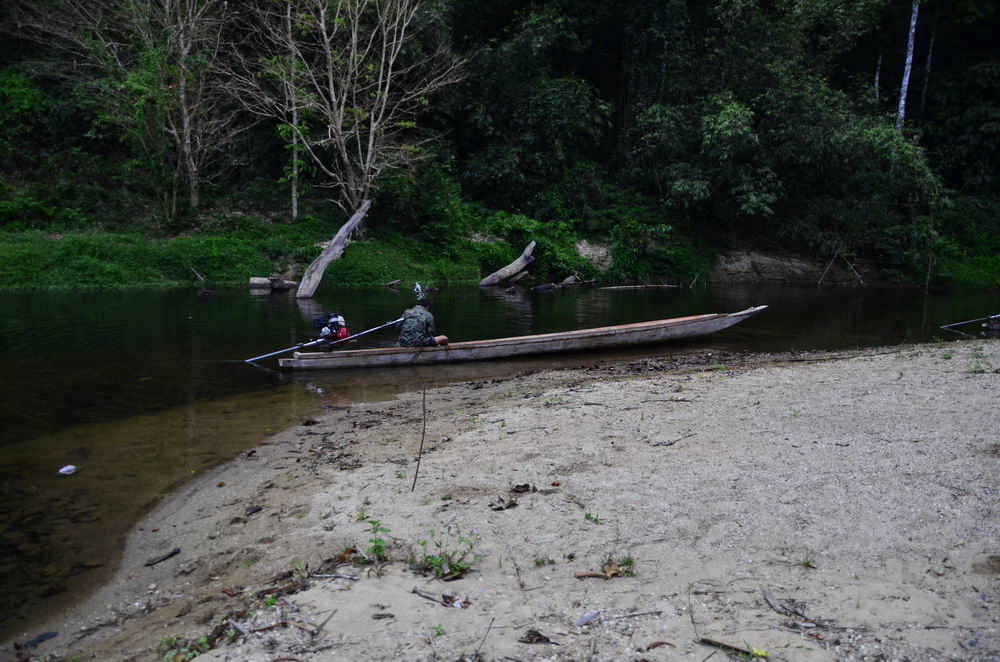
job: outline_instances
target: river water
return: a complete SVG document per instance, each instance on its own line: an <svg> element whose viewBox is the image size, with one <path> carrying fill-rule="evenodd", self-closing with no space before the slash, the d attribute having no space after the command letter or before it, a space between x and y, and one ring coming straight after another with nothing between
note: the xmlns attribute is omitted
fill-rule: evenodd
<svg viewBox="0 0 1000 662"><path fill-rule="evenodd" d="M457 381L507 376L533 369L585 365L622 358L709 351L827 350L960 338L938 327L1000 312L1000 292L926 293L917 289L732 285L665 289L585 289L513 294L456 285L432 294L438 330L455 341L526 335L714 312L733 312L762 303L770 309L720 334L677 344L616 352L374 371L355 370L299 375L278 374L274 358L255 368L242 360L311 339L313 317L334 311L345 316L353 333L396 319L415 300L409 289L323 289L313 301L297 302L292 294L253 294L245 290L105 293L44 293L5 295L0 316L0 440L0 575L6 578L0 606L0 638L30 639L37 623L85 595L113 572L122 542L132 525L162 497L185 481L318 411L322 405L386 399L405 391ZM389 329L368 335L356 347L393 345L393 333ZM70 463L80 468L73 476L58 476L58 469ZM978 334L978 324L961 329Z"/></svg>

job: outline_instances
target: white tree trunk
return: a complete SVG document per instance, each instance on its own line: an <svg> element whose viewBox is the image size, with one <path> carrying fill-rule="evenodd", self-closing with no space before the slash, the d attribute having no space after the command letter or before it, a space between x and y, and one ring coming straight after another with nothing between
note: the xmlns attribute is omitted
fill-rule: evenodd
<svg viewBox="0 0 1000 662"><path fill-rule="evenodd" d="M303 275L296 293L297 298L311 298L318 287L329 264L342 256L352 233L362 221L371 205L371 200L364 200L349 220L345 223L327 246L316 259L312 262Z"/></svg>
<svg viewBox="0 0 1000 662"><path fill-rule="evenodd" d="M189 204L192 209L199 207L199 174L193 151L193 142L192 138L193 126L188 96L188 82L186 61L189 55L189 50L186 43L182 48L180 55L181 63L178 69L178 80L179 110L181 122L180 132L181 154L188 184L189 198Z"/></svg>
<svg viewBox="0 0 1000 662"><path fill-rule="evenodd" d="M896 124L896 128L899 132L903 129L905 118L905 111L907 95L912 66L916 28L919 8L919 0L913 0L911 14L907 51L902 82Z"/></svg>

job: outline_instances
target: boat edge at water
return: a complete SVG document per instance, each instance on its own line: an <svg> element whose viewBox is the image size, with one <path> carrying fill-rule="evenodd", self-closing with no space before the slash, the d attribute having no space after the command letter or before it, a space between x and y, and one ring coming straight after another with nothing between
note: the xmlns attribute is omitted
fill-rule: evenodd
<svg viewBox="0 0 1000 662"><path fill-rule="evenodd" d="M279 366L293 370L424 365L436 363L490 360L529 355L593 350L624 346L652 344L711 334L728 328L767 308L766 304L733 313L708 314L562 332L485 340L458 342L436 347L396 347L324 352L296 352L292 358L279 359Z"/></svg>

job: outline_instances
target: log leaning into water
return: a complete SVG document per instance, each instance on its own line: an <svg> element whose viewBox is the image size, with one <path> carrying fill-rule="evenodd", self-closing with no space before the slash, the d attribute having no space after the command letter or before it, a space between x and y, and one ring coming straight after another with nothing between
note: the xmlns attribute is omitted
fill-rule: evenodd
<svg viewBox="0 0 1000 662"><path fill-rule="evenodd" d="M524 271L534 260L532 253L536 245L536 241L531 241L518 258L513 262L490 275L480 281L479 286L485 286L498 285L515 276Z"/></svg>
<svg viewBox="0 0 1000 662"><path fill-rule="evenodd" d="M320 284L324 273L328 265L342 255L349 241L351 235L364 218L371 205L371 200L364 200L360 206L351 217L340 229L331 241L322 252L309 266L303 276L296 294L296 298L311 298Z"/></svg>

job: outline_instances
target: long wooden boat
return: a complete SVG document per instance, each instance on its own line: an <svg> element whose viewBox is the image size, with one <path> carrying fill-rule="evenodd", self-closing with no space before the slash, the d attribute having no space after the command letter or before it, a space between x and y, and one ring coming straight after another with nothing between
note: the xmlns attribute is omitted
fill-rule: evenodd
<svg viewBox="0 0 1000 662"><path fill-rule="evenodd" d="M709 314L571 331L506 338L451 343L445 346L412 348L396 347L320 352L295 352L291 358L278 359L280 366L294 370L421 365L435 363L488 360L538 354L603 349L624 346L656 343L711 334L728 328L767 308L763 304L736 313Z"/></svg>

